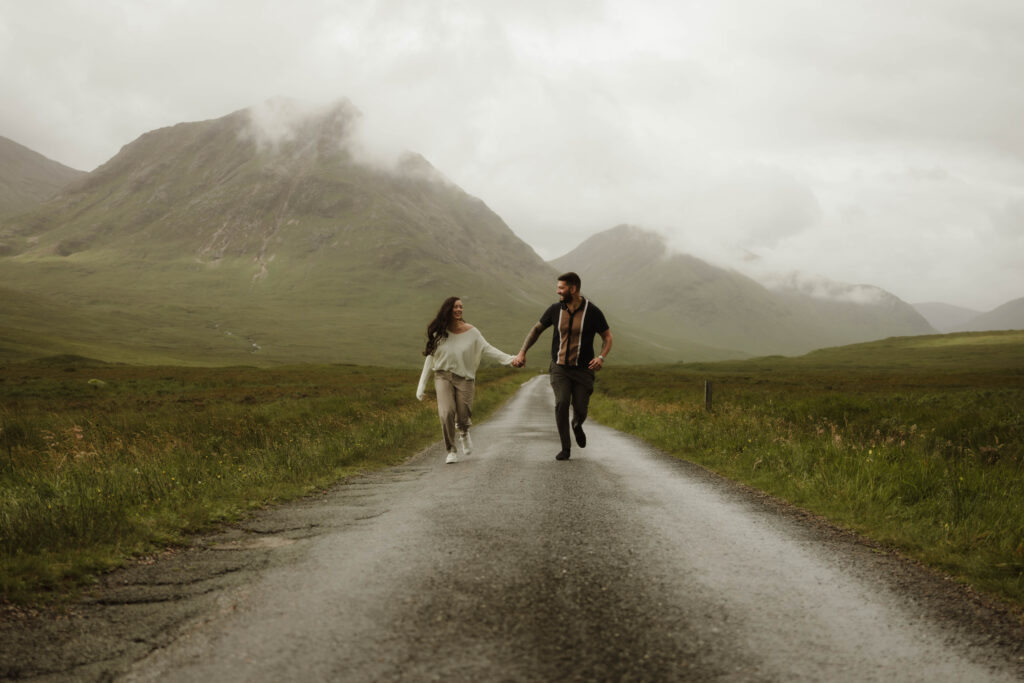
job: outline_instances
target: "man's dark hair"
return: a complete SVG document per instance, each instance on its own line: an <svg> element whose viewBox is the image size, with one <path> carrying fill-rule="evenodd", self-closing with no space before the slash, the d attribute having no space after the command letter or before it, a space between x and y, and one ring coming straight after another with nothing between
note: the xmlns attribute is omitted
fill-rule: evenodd
<svg viewBox="0 0 1024 683"><path fill-rule="evenodd" d="M574 272L568 272L558 277L557 280L564 282L569 286L575 286L578 293L581 289L581 280L578 274Z"/></svg>

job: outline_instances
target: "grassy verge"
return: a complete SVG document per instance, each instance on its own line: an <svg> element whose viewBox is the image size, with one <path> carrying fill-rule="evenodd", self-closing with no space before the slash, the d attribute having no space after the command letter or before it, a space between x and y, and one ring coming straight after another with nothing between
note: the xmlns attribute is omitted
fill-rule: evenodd
<svg viewBox="0 0 1024 683"><path fill-rule="evenodd" d="M172 543L215 522L236 519L248 509L301 496L355 473L398 463L440 436L433 401L419 402L413 397L418 371L346 366L309 366L279 369L233 368L213 369L113 366L66 360L49 364L0 366L0 596L14 601L56 598L130 556ZM523 379L512 371L487 369L481 374L473 413L482 419L514 391Z"/></svg>
<svg viewBox="0 0 1024 683"><path fill-rule="evenodd" d="M997 345L978 344L976 336L963 336L963 342L910 348L910 342L866 345L858 351L837 351L833 360L824 351L799 359L762 359L751 362L610 369L603 371L590 413L601 422L639 436L659 448L780 497L886 543L985 590L1024 605L1024 366L1021 362L1024 337L1012 344L1002 337ZM704 380L713 382L714 409L705 411Z"/></svg>

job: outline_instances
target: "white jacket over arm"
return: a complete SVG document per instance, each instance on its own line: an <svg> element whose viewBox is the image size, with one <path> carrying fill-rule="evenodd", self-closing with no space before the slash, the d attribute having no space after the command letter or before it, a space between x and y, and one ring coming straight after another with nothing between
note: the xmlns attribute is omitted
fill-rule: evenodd
<svg viewBox="0 0 1024 683"><path fill-rule="evenodd" d="M432 355L426 356L416 395L421 401L425 393L427 380L434 370L445 370L468 379L475 379L475 375L483 357L503 365L510 365L514 357L501 351L489 344L477 328L473 328L461 334L451 334L446 338L440 339Z"/></svg>

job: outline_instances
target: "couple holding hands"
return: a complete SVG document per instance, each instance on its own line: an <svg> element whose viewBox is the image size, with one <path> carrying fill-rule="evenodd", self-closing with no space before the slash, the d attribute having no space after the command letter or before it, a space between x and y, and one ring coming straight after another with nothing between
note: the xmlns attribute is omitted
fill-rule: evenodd
<svg viewBox="0 0 1024 683"><path fill-rule="evenodd" d="M569 460L571 447L570 429L580 449L586 446L586 436L582 426L585 420L596 371L601 369L612 345L612 334L601 310L581 295L581 281L576 273L570 272L558 277L556 292L560 302L551 305L529 332L519 353L513 357L488 344L478 329L463 320L463 303L458 297L447 298L427 330L428 340L424 352L425 360L416 394L423 401L428 378L433 375L437 399L437 406L447 452L446 463L458 463L457 441L464 455L473 452L469 431L476 372L483 356L502 364L523 368L527 351L547 328L554 326L551 351L550 381L555 397L555 417L561 444L556 460ZM595 356L592 345L595 334L603 339L602 351ZM569 406L573 407L571 424L569 417Z"/></svg>

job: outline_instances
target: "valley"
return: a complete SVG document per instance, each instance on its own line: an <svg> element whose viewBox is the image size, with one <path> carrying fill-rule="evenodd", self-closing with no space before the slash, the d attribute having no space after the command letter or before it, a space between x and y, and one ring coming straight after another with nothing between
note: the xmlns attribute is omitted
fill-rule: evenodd
<svg viewBox="0 0 1024 683"><path fill-rule="evenodd" d="M598 232L570 253L547 263L484 203L453 184L421 157L410 152L390 166L365 161L350 144L360 114L347 100L311 113L286 100L273 103L279 119L270 133L253 110L241 110L217 119L179 124L144 134L90 174L78 174L47 200L20 198L35 205L0 217L0 362L69 354L123 363L217 366L242 364L266 367L295 363L348 363L416 367L425 324L446 296L462 296L468 316L497 347L514 352L537 317L552 300L556 275L570 269L581 274L585 293L603 307L616 334L615 363L641 363L710 361L771 355L798 355L815 349L890 337L934 333L934 328L908 304L877 288L832 284L829 296L799 288L771 289L735 272L671 250L658 234L628 225Z"/></svg>

